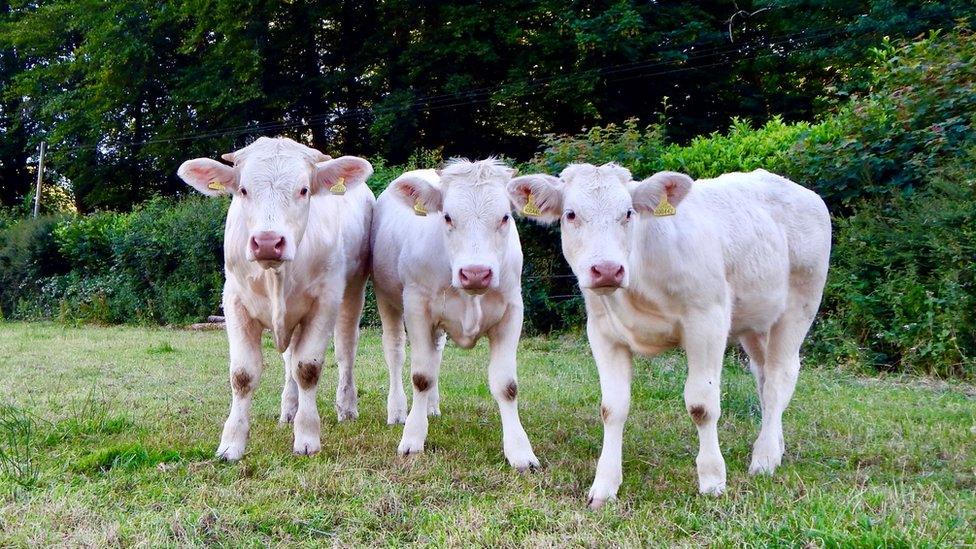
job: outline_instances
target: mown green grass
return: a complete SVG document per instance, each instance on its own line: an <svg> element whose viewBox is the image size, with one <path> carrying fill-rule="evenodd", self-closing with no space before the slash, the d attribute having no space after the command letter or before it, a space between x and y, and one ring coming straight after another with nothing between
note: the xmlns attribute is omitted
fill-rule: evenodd
<svg viewBox="0 0 976 549"><path fill-rule="evenodd" d="M786 420L787 459L773 478L750 478L745 468L760 423L753 379L731 358L725 372L720 435L729 473L728 494L718 498L698 496L693 464L698 440L682 403L683 359L676 355L638 363L625 442L625 478L618 500L595 514L583 508L601 443L598 378L585 342L575 337L523 340L520 353L520 403L524 425L544 466L540 472L522 475L510 469L502 456L497 411L486 387L486 345L469 352L447 348L441 383L443 417L432 420L426 454L405 460L394 456L401 428L385 426L386 373L377 331L365 333L357 366L361 418L337 425L332 408L336 370L326 371L319 394L323 423L323 453L308 459L290 454L290 431L275 426L282 373L280 358L266 345L267 370L256 397L248 452L238 465L211 460L229 404L224 333L124 327L102 328L0 323L0 403L29 414L35 426L28 440L36 482L20 485L9 476L0 483L0 545L83 544L205 545L263 545L277 542L352 545L436 544L453 546L710 544L719 545L961 545L976 544L976 387L908 378L882 380L854 377L824 368L805 368Z"/></svg>

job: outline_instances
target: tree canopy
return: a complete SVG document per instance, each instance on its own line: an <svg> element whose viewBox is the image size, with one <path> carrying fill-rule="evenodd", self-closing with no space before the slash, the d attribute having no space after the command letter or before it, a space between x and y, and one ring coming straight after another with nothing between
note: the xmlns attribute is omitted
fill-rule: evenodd
<svg viewBox="0 0 976 549"><path fill-rule="evenodd" d="M637 117L648 122L667 116L669 139L680 141L721 128L735 115L761 123L779 114L786 120L809 119L820 109L819 96L849 93L871 84L859 72L868 49L886 37L911 37L929 29L950 28L974 11L970 0L815 0L719 1L555 0L330 2L195 0L110 2L103 0L0 1L0 202L13 205L29 194L36 145L42 140L49 142L48 177L71 185L79 210L124 209L151 196L182 192L174 168L192 156L216 156L262 135L290 135L326 152L378 156L400 163L417 149L442 149L445 155L529 157L546 134L578 132L581 128Z"/></svg>

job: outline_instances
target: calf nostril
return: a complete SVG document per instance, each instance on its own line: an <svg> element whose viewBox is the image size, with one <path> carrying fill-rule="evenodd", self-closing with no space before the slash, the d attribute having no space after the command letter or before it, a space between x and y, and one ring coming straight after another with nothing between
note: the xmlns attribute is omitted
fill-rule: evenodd
<svg viewBox="0 0 976 549"><path fill-rule="evenodd" d="M276 251L280 251L284 248L285 241L284 237L282 237L275 243L274 248Z"/></svg>
<svg viewBox="0 0 976 549"><path fill-rule="evenodd" d="M618 270L617 270L615 274L615 278L618 280L622 279L624 274L624 267L620 266Z"/></svg>

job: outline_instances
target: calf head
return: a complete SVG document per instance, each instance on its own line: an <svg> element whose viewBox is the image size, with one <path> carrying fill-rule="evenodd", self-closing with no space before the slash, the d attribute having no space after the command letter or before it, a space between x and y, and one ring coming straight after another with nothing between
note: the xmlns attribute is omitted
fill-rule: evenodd
<svg viewBox="0 0 976 549"><path fill-rule="evenodd" d="M670 205L677 206L690 190L692 180L686 175L673 172L661 172L639 183L633 182L630 171L610 162L599 167L588 164L573 164L564 169L559 178L543 174L529 175L515 178L508 184L508 193L519 211L531 213L534 220L545 225L560 220L563 253L578 279L581 288L606 293L628 286L633 265L629 264L637 216L651 215L666 195ZM535 209L526 210L525 206L530 200Z"/></svg>
<svg viewBox="0 0 976 549"><path fill-rule="evenodd" d="M499 270L504 255L509 245L510 232L515 230L511 216L511 204L506 193L506 186L515 171L493 158L479 161L453 160L440 173L439 185L416 175L404 175L392 183L397 195L411 207L438 217L438 222L445 236L451 269L451 285L475 295L499 286Z"/></svg>
<svg viewBox="0 0 976 549"><path fill-rule="evenodd" d="M362 184L373 173L370 163L358 157L345 156L336 159L289 139L261 137L243 149L222 155L232 166L207 158L188 160L179 167L178 174L186 183L207 196L233 195L228 217L239 221L244 225L240 233L246 236L241 242L226 242L225 246L239 245L244 248L244 257L266 268L275 268L293 259L306 231L312 197L328 193L340 182L346 189ZM229 230L225 237L232 237Z"/></svg>

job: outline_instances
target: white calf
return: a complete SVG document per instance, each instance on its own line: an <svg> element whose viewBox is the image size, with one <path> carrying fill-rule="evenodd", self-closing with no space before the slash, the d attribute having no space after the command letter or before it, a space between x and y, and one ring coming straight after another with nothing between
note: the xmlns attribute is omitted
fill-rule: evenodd
<svg viewBox="0 0 976 549"><path fill-rule="evenodd" d="M489 388L498 404L502 421L504 454L511 465L521 470L539 466L518 416L516 358L523 317L520 278L523 258L505 187L514 171L493 160L473 162L457 160L449 164L439 175L433 169L407 172L390 184L377 200L372 238L374 286L383 326L383 346L390 373L388 423L406 422L398 451L401 455L422 452L428 429L428 414L439 415L438 377L446 334L462 348L472 348L483 335L490 338ZM413 402L408 416L401 375L405 352L404 327L410 343Z"/></svg>
<svg viewBox="0 0 976 549"><path fill-rule="evenodd" d="M578 279L586 302L588 339L600 374L604 444L588 503L594 509L616 494L622 479L621 455L623 426L629 411L633 353L654 355L679 345L686 351L689 371L684 393L687 410L698 430L700 444L697 465L700 492L720 494L726 485L725 464L719 448L717 425L720 413L720 379L724 352L729 336L737 338L749 356L761 399L762 427L753 449L750 473L770 473L780 464L784 450L782 415L794 391L800 365L799 349L819 306L828 268L831 232L829 215L823 201L813 192L762 169L694 182L685 174L661 172L640 183L632 183L630 171L610 163L599 167L584 164L568 166L558 179L544 174L515 178L508 187L513 201L521 208L531 196L540 222L560 220L563 252Z"/></svg>
<svg viewBox="0 0 976 549"><path fill-rule="evenodd" d="M294 453L308 455L320 451L320 422L316 404L316 389L330 335L334 333L339 376L335 407L340 420L355 418L358 414L353 369L368 270L369 238L374 196L365 184L373 169L364 159L349 156L335 159L289 139L260 138L246 148L222 156L233 167L204 157L182 163L177 174L200 192L212 196L232 194L224 236L225 280L223 299L230 355L231 407L216 455L227 460L241 459L248 435L251 400L263 370L261 335L263 328L271 328L278 351L284 353L285 375L280 418L282 423L294 421Z"/></svg>

